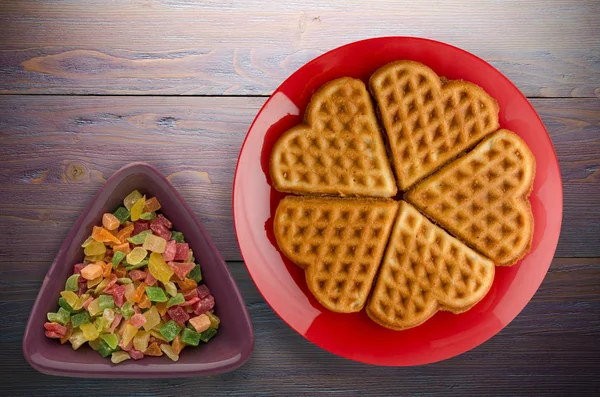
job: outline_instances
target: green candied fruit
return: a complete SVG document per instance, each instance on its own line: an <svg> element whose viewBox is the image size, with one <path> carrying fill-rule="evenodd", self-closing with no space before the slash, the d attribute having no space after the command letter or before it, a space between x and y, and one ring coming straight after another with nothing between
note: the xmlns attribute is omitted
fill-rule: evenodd
<svg viewBox="0 0 600 397"><path fill-rule="evenodd" d="M93 350L98 351L100 347L100 339L96 339L88 341L88 344Z"/></svg>
<svg viewBox="0 0 600 397"><path fill-rule="evenodd" d="M128 271L141 268L148 265L149 261L148 259L144 259L138 263L134 265L132 265L128 264L126 267L127 272Z"/></svg>
<svg viewBox="0 0 600 397"><path fill-rule="evenodd" d="M105 321L103 317L97 317L94 321L93 323L100 334L105 327Z"/></svg>
<svg viewBox="0 0 600 397"><path fill-rule="evenodd" d="M135 313L135 312L133 309L133 305L129 302L128 301L124 303L121 308L121 313L125 319L128 319L132 317Z"/></svg>
<svg viewBox="0 0 600 397"><path fill-rule="evenodd" d="M105 358L111 355L116 349L117 348L111 348L108 343L104 340L100 340L97 351Z"/></svg>
<svg viewBox="0 0 600 397"><path fill-rule="evenodd" d="M88 312L86 311L82 311L82 312L75 314L71 316L71 320L73 328L79 327L82 324L90 322L90 317Z"/></svg>
<svg viewBox="0 0 600 397"><path fill-rule="evenodd" d="M128 209L124 207L119 207L113 214L119 221L122 224L127 221L130 217L130 213Z"/></svg>
<svg viewBox="0 0 600 397"><path fill-rule="evenodd" d="M120 251L115 251L112 260L112 265L113 269L116 269L124 258L125 258L126 254L124 252Z"/></svg>
<svg viewBox="0 0 600 397"><path fill-rule="evenodd" d="M112 349L116 349L119 341L118 336L114 334L102 334L101 333L100 338L104 340L108 346Z"/></svg>
<svg viewBox="0 0 600 397"><path fill-rule="evenodd" d="M182 293L177 293L177 294L169 299L167 303L167 308L180 304L185 302L185 299Z"/></svg>
<svg viewBox="0 0 600 397"><path fill-rule="evenodd" d="M200 283L198 282L202 281L202 277L200 265L196 264L196 265L190 272L187 277L193 280L197 283Z"/></svg>
<svg viewBox="0 0 600 397"><path fill-rule="evenodd" d="M147 286L145 288L148 299L152 302L167 302L168 299L163 289L159 287L151 287Z"/></svg>
<svg viewBox="0 0 600 397"><path fill-rule="evenodd" d="M131 278L125 277L123 278L118 278L117 281L121 284L129 284L133 283L133 280Z"/></svg>
<svg viewBox="0 0 600 397"><path fill-rule="evenodd" d="M60 306L58 310L56 313L52 312L47 313L47 317L48 321L58 323L64 326L66 326L70 320L70 314L68 311L61 307Z"/></svg>
<svg viewBox="0 0 600 397"><path fill-rule="evenodd" d="M147 235L152 233L152 231L150 230L144 230L136 235L126 239L131 243L137 245L139 245L143 244Z"/></svg>
<svg viewBox="0 0 600 397"><path fill-rule="evenodd" d="M60 307L64 309L70 313L76 313L77 311L71 307L63 297L61 297L58 299L58 303Z"/></svg>
<svg viewBox="0 0 600 397"><path fill-rule="evenodd" d="M140 219L150 221L154 220L157 217L155 213L153 212L144 212L140 215Z"/></svg>
<svg viewBox="0 0 600 397"><path fill-rule="evenodd" d="M160 333L168 342L172 342L180 332L181 328L172 320L169 321L160 328Z"/></svg>
<svg viewBox="0 0 600 397"><path fill-rule="evenodd" d="M65 290L68 291L76 291L79 289L78 280L80 276L80 274L76 273L68 277L65 284Z"/></svg>
<svg viewBox="0 0 600 397"><path fill-rule="evenodd" d="M217 329L213 328L209 328L201 333L200 334L200 340L201 340L206 343L213 337L218 333Z"/></svg>
<svg viewBox="0 0 600 397"><path fill-rule="evenodd" d="M220 319L215 315L213 313L207 312L208 313L204 313L208 316L210 320L210 328L218 329L220 324Z"/></svg>
<svg viewBox="0 0 600 397"><path fill-rule="evenodd" d="M171 240L175 240L178 243L185 243L185 239L184 238L183 233L182 233L178 231L172 231L171 234Z"/></svg>
<svg viewBox="0 0 600 397"><path fill-rule="evenodd" d="M115 307L114 297L111 295L100 295L99 298L99 308L103 310L109 308L111 309Z"/></svg>
<svg viewBox="0 0 600 397"><path fill-rule="evenodd" d="M181 342L187 345L195 346L199 346L198 345L200 341L200 333L199 333L188 328L185 328L182 333L181 336Z"/></svg>

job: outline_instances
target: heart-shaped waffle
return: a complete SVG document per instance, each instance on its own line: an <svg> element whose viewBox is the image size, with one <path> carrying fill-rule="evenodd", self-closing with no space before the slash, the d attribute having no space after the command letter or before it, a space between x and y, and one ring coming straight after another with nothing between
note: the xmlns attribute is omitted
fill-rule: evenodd
<svg viewBox="0 0 600 397"><path fill-rule="evenodd" d="M535 172L535 158L523 140L515 134L507 130L499 130L486 138L470 152L446 166L436 173L419 183L405 195L407 199L437 223L492 260L498 265L513 265L530 250L534 224L532 211L528 197L532 189Z"/></svg>
<svg viewBox="0 0 600 397"><path fill-rule="evenodd" d="M397 189L369 95L363 82L359 80L346 77L328 82L314 94L305 112L305 123L292 128L283 134L274 146L271 154L270 171L274 187L280 191L301 194L307 194L391 197L397 193Z"/></svg>
<svg viewBox="0 0 600 397"><path fill-rule="evenodd" d="M370 89L376 99L383 124L385 128L391 150L399 188L405 190L455 157L498 128L498 106L495 100L475 84L458 80L442 81L438 75L423 64L411 61L398 61L386 65L375 72L370 79Z"/></svg>
<svg viewBox="0 0 600 397"><path fill-rule="evenodd" d="M398 203L390 199L327 198L287 196L279 203L274 220L274 232L278 245L284 254L296 264L304 268L308 288L320 303L329 310L345 313L360 311L364 306L380 263L396 214Z"/></svg>
<svg viewBox="0 0 600 397"><path fill-rule="evenodd" d="M494 263L480 255L431 222L408 203L401 201L397 217L372 295L367 306L367 313L372 320L386 327L397 330L414 327L424 322L439 310L443 310L460 313L470 309L486 295L492 284L495 272Z"/></svg>

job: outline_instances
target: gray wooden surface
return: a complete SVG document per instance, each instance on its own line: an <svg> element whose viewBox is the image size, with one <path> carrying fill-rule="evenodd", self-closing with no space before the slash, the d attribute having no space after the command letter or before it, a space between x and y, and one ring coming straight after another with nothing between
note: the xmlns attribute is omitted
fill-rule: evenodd
<svg viewBox="0 0 600 397"><path fill-rule="evenodd" d="M514 396L587 395L600 391L600 217L600 1L478 1L450 2L348 1L272 1L106 0L0 1L0 229L6 238L0 239L0 352L0 396L46 396L321 395ZM233 231L231 211L231 186L235 164L245 133L265 98L288 76L310 59L338 46L360 39L390 35L409 35L432 38L462 47L492 63L527 95L542 118L552 138L560 162L564 186L564 221L558 249L545 281L529 305L506 329L476 349L444 362L413 368L386 368L360 364L334 356L307 342L276 316L255 288L242 262ZM256 334L256 348L248 363L232 373L206 378L119 381L70 379L39 374L25 363L20 346L25 324L40 284L61 242L78 215L105 180L120 167L132 161L151 161L170 179L206 227L229 264L249 308Z"/></svg>

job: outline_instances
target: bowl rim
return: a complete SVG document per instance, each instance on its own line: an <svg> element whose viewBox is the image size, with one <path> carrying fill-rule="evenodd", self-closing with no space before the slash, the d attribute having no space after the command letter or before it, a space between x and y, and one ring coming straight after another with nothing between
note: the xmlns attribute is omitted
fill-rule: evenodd
<svg viewBox="0 0 600 397"><path fill-rule="evenodd" d="M221 254L191 208L167 178L153 165L143 162L132 162L125 165L113 173L97 191L72 225L55 256L53 261L47 271L42 285L39 290L29 315L22 341L22 349L24 357L31 367L44 374L73 377L92 378L176 378L194 376L214 375L233 371L247 362L252 353L255 341L253 328L246 304L237 284ZM110 188L111 192L123 182L126 178L136 174L143 174L150 178L160 182L167 188L162 190L167 194L175 196L175 201L179 202L189 217L189 222L196 228L223 269L229 282L233 287L233 294L241 309L238 314L239 322L247 332L246 339L239 343L239 353L235 360L228 360L225 364L215 365L208 363L201 364L203 368L194 368L189 366L185 369L178 368L178 362L169 362L165 369L155 370L152 364L147 365L148 369L141 372L137 369L128 369L126 364L116 366L107 359L106 369L92 370L78 370L73 368L59 369L53 368L36 361L34 357L39 345L31 346L29 341L36 332L43 332L43 329L33 329L34 315L39 313L40 296L48 279L48 275L58 266L67 266L59 264L59 260L66 253L80 226L94 205L99 200L99 196ZM65 362L65 366L69 366L69 362ZM113 368L118 368L118 372Z"/></svg>

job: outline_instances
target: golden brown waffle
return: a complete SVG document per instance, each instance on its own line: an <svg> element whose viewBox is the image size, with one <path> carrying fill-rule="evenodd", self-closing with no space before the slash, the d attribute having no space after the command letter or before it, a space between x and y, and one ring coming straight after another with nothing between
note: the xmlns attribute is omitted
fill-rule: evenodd
<svg viewBox="0 0 600 397"><path fill-rule="evenodd" d="M484 139L473 150L418 184L406 194L406 198L437 223L492 260L498 265L513 265L530 250L533 233L534 221L528 197L532 188L535 171L535 158L523 140L515 134L507 130L500 130Z"/></svg>
<svg viewBox="0 0 600 397"><path fill-rule="evenodd" d="M296 264L304 268L308 287L319 302L326 308L335 312L347 313L360 311L366 302L373 280L379 267L398 207L398 203L390 199L349 199L289 196L281 200L275 214L274 231L277 242L283 253Z"/></svg>
<svg viewBox="0 0 600 397"><path fill-rule="evenodd" d="M282 135L276 143L271 154L270 171L274 187L280 191L301 194L318 194L322 195L392 197L397 193L397 189L369 95L363 82L352 78L341 78L327 83L314 94L305 112L305 123L292 128Z"/></svg>
<svg viewBox="0 0 600 397"><path fill-rule="evenodd" d="M383 124L387 133L399 186L401 190L406 190L416 182L429 174L473 145L485 136L498 128L498 107L496 101L482 89L473 83L456 80L442 82L435 72L424 65L413 61L397 61L384 66L375 72L370 79L370 89L376 99Z"/></svg>
<svg viewBox="0 0 600 397"><path fill-rule="evenodd" d="M372 295L367 306L367 313L372 320L386 327L397 330L414 327L424 322L439 310L461 313L471 308L487 294L493 282L495 270L493 262L477 253L455 238L431 222L408 203L401 201L397 217Z"/></svg>

